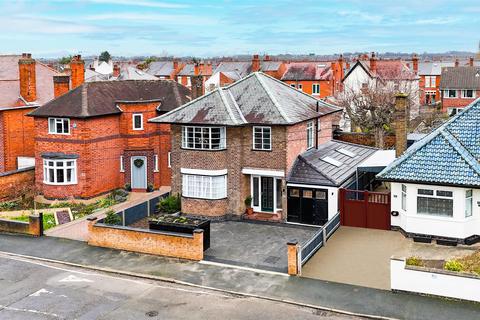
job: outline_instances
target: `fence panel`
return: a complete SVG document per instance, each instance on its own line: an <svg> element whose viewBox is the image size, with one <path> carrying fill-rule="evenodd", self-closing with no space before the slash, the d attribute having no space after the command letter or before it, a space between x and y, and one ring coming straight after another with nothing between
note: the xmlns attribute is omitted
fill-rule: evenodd
<svg viewBox="0 0 480 320"><path fill-rule="evenodd" d="M338 213L323 227L325 228L326 236L327 239L339 228L340 224L340 214Z"/></svg>
<svg viewBox="0 0 480 320"><path fill-rule="evenodd" d="M147 217L148 213L148 202L146 201L144 202L136 205L125 210L125 220L124 222L126 226L130 225L134 223L143 218Z"/></svg>
<svg viewBox="0 0 480 320"><path fill-rule="evenodd" d="M325 232L323 228L320 228L314 235L314 236L301 246L301 265L304 265L313 254L324 245L324 232Z"/></svg>

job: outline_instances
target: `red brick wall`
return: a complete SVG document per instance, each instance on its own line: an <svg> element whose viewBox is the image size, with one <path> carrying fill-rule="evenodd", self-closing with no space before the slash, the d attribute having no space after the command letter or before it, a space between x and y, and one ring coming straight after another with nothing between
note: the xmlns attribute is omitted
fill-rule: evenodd
<svg viewBox="0 0 480 320"><path fill-rule="evenodd" d="M442 98L442 109L445 113L447 110L447 108L454 107L458 108L462 108L469 105L469 104L473 102L479 97L480 97L480 90L478 90L477 89L475 98L471 99L461 98L461 90L457 90L457 98Z"/></svg>
<svg viewBox="0 0 480 320"><path fill-rule="evenodd" d="M375 139L374 135L370 134L362 133L357 133L344 132L340 133L335 133L334 138L336 140L357 144L368 146L375 147ZM384 137L385 149L395 146L395 134L387 135Z"/></svg>
<svg viewBox="0 0 480 320"><path fill-rule="evenodd" d="M4 173L0 175L0 201L12 200L20 196L20 193L27 188L34 185L35 179L35 172L34 167L30 169L25 169L8 172Z"/></svg>
<svg viewBox="0 0 480 320"><path fill-rule="evenodd" d="M315 95L315 97L322 98L330 96L333 96L334 92L333 90L334 86L334 81L319 80L317 81L307 81L305 80L295 81L285 80L287 81L282 81L290 85L294 84L297 89L299 84L303 85L302 86L302 91L308 94L312 95L313 91L312 90L312 85L315 84L320 84L320 93L319 95Z"/></svg>

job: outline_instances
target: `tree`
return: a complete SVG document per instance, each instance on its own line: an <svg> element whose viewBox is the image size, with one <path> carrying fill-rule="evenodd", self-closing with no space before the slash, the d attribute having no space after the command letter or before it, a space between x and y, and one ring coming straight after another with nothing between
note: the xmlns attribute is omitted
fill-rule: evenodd
<svg viewBox="0 0 480 320"><path fill-rule="evenodd" d="M99 57L99 61L103 61L108 62L111 60L111 56L109 52L107 51L105 51L101 53Z"/></svg>
<svg viewBox="0 0 480 320"><path fill-rule="evenodd" d="M72 55L68 55L70 56L65 56L61 58L60 57L59 64L60 64L64 65L69 64L72 59Z"/></svg>

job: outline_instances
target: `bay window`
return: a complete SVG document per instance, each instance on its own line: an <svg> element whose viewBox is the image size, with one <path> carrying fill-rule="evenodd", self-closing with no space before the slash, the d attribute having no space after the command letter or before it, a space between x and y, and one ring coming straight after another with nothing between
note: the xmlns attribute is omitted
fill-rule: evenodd
<svg viewBox="0 0 480 320"><path fill-rule="evenodd" d="M49 134L63 134L67 135L70 134L70 119L66 118L49 118L48 121L48 130Z"/></svg>
<svg viewBox="0 0 480 320"><path fill-rule="evenodd" d="M226 198L227 194L227 175L213 176L200 175L186 174L182 174L182 196L187 197L205 199L221 199Z"/></svg>
<svg viewBox="0 0 480 320"><path fill-rule="evenodd" d="M44 183L54 185L71 185L77 183L77 164L76 159L44 159L43 163Z"/></svg>
<svg viewBox="0 0 480 320"><path fill-rule="evenodd" d="M182 126L182 148L188 149L203 150L221 150L226 148L226 132L225 127L210 127L188 126Z"/></svg>
<svg viewBox="0 0 480 320"><path fill-rule="evenodd" d="M417 200L417 213L421 214L448 217L453 217L453 192L451 191L438 190L424 189L418 189Z"/></svg>

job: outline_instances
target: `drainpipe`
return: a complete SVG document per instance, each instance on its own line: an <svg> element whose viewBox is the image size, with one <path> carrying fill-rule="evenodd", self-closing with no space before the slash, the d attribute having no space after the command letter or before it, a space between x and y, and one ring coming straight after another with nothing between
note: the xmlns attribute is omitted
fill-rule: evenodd
<svg viewBox="0 0 480 320"><path fill-rule="evenodd" d="M316 124L314 129L315 131L315 138L314 136L315 142L315 149L318 149L318 131L319 123L319 119L317 116L316 120ZM316 111L318 115L319 109L319 101L317 101L316 104Z"/></svg>

